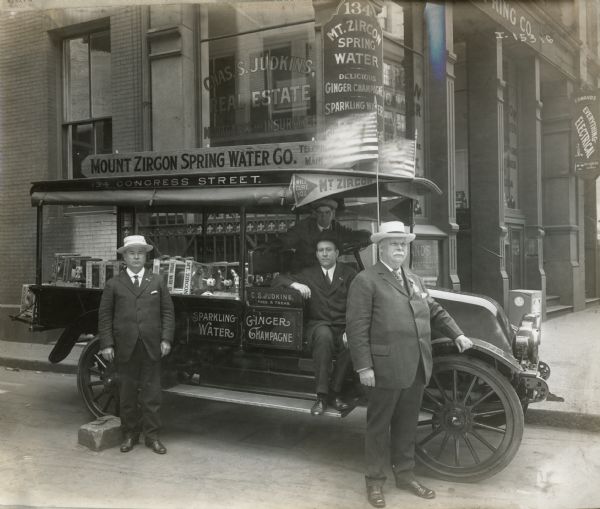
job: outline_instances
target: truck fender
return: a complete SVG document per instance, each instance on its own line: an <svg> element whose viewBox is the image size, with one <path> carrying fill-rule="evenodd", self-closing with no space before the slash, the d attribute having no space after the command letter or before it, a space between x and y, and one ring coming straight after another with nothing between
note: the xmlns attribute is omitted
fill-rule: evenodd
<svg viewBox="0 0 600 509"><path fill-rule="evenodd" d="M508 370L512 376L517 376L523 372L523 368L515 358L499 348L482 339L469 337L473 343L473 347L461 354L467 355L484 360L486 362L495 364L498 363L502 371ZM432 348L434 357L457 353L458 349L450 338L444 337L432 339Z"/></svg>
<svg viewBox="0 0 600 509"><path fill-rule="evenodd" d="M50 363L59 363L67 357L82 334L86 333L91 334L96 334L98 325L98 309L93 309L81 315L67 327L65 329L57 341L49 356Z"/></svg>

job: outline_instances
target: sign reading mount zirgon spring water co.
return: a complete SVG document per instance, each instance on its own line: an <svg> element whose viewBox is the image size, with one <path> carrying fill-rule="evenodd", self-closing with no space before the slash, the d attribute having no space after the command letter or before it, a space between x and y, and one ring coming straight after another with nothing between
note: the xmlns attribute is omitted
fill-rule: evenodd
<svg viewBox="0 0 600 509"><path fill-rule="evenodd" d="M101 154L88 156L82 163L82 174L86 177L118 177L152 175L190 174L201 172L256 169L295 169L307 166L307 156L314 152L313 142L299 143L265 144L259 145L192 149L172 151L127 153L123 154Z"/></svg>

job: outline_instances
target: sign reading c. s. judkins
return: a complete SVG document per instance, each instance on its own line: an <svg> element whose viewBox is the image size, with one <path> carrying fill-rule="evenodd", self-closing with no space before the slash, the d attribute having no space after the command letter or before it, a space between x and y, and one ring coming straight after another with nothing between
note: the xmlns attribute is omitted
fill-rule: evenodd
<svg viewBox="0 0 600 509"><path fill-rule="evenodd" d="M86 177L115 177L186 174L256 169L295 169L307 166L307 158L315 151L313 141L304 143L262 144L247 146L237 146L170 151L96 155L89 156L82 162L82 174Z"/></svg>

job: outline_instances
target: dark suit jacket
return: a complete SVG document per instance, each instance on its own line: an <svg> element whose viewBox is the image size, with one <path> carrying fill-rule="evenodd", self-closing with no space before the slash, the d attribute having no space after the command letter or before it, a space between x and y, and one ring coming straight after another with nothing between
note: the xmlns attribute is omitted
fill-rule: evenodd
<svg viewBox="0 0 600 509"><path fill-rule="evenodd" d="M386 266L379 262L357 275L350 288L347 309L346 329L349 347L355 370L372 367L375 372L376 387L396 389L409 387L414 380L420 359L422 359L426 380L429 381L432 370L431 324L450 338L455 340L462 332L450 315L430 296L423 282L416 274L404 269L405 280L408 284L408 293Z"/></svg>
<svg viewBox="0 0 600 509"><path fill-rule="evenodd" d="M175 324L173 303L168 290L162 278L146 270L139 288L135 288L125 270L107 282L102 295L99 310L99 322L100 348L114 347L117 361L126 362L130 357L138 338L143 342L150 357L154 360L159 360L161 356L160 341L173 342Z"/></svg>
<svg viewBox="0 0 600 509"><path fill-rule="evenodd" d="M282 236L282 249L295 249L295 253L294 257L292 270L297 271L306 267L310 267L316 263L316 243L321 233L318 227L316 218L311 216L300 221L292 228ZM353 241L362 242L368 242L371 233L363 229L355 231L341 224L334 219L331 224L330 229L330 233L339 239L340 243Z"/></svg>
<svg viewBox="0 0 600 509"><path fill-rule="evenodd" d="M288 286L294 282L299 282L308 286L311 290L311 297L308 302L306 337L311 340L314 329L319 325L327 325L344 326L346 319L346 303L349 287L357 273L352 267L339 262L337 262L332 283L328 283L319 264L315 263L294 275L288 276L280 275L274 282L274 286Z"/></svg>

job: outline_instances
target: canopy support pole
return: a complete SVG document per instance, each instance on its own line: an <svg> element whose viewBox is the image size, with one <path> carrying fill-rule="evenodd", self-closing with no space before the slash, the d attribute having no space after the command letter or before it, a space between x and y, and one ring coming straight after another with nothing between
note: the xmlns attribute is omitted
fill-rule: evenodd
<svg viewBox="0 0 600 509"><path fill-rule="evenodd" d="M37 214L36 237L36 273L35 277L36 285L42 285L42 272L43 250L43 202L39 202L41 203L37 207Z"/></svg>
<svg viewBox="0 0 600 509"><path fill-rule="evenodd" d="M238 272L239 282L239 296L241 301L244 302L245 298L246 274L247 253L246 238L246 207L242 206L240 209L240 235L239 256L240 264Z"/></svg>

